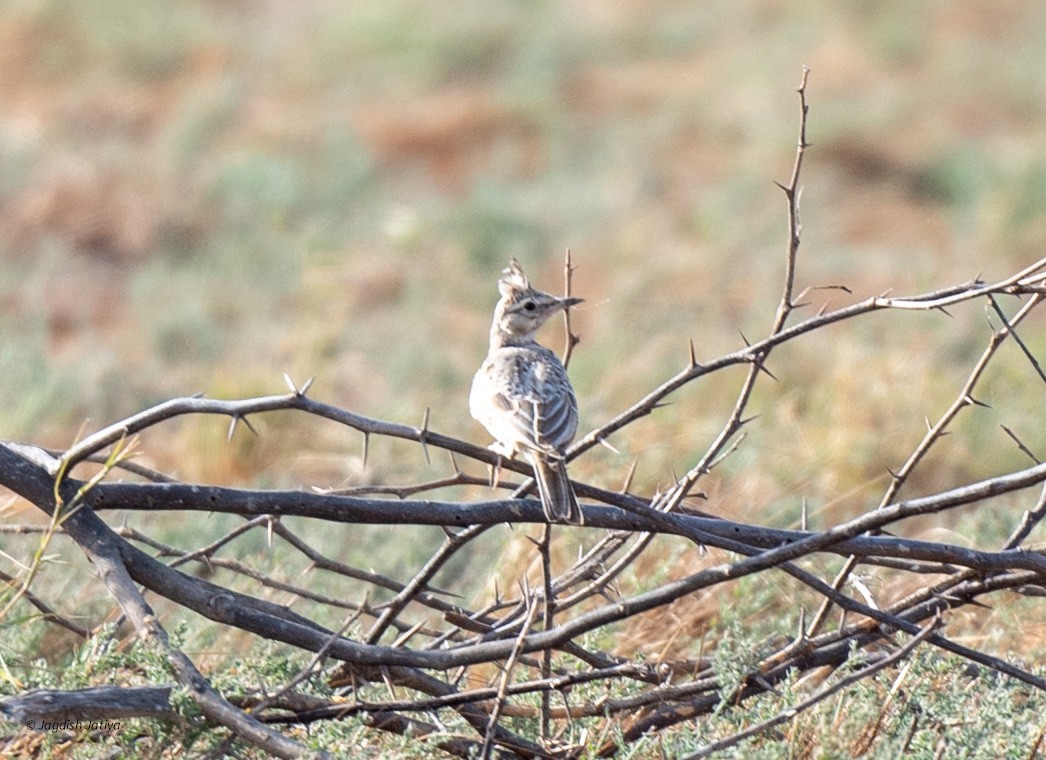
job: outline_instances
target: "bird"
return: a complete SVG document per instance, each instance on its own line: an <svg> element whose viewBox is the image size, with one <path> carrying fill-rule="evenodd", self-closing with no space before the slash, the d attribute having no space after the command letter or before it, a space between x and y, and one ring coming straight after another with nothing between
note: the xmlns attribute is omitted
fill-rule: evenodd
<svg viewBox="0 0 1046 760"><path fill-rule="evenodd" d="M563 364L554 352L536 342L535 333L551 316L584 301L575 297L559 297L533 289L519 262L513 257L497 282L501 298L495 308L490 333L489 352L473 379L469 400L470 413L496 440L489 448L500 456L511 458L521 453L532 467L547 522L582 524L583 518L566 470L565 449L575 435L578 425L578 408L575 393Z"/></svg>

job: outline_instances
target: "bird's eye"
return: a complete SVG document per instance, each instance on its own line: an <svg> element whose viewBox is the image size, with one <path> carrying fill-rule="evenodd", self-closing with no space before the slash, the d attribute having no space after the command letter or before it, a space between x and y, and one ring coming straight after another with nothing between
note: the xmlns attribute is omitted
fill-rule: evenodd
<svg viewBox="0 0 1046 760"><path fill-rule="evenodd" d="M527 311L533 311L537 307L533 301L526 301L522 307Z"/></svg>

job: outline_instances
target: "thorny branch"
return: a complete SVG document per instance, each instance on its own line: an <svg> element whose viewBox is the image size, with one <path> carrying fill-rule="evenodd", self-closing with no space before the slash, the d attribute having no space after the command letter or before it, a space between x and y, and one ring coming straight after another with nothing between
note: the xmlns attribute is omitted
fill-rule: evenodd
<svg viewBox="0 0 1046 760"><path fill-rule="evenodd" d="M1041 302L1042 296L1037 293L1032 296L1008 322L1004 319L1005 328L993 332L986 347L953 402L934 425L929 425L926 434L897 472L891 472L890 483L879 504L880 509L893 502L915 468L925 457L934 445L943 438L949 426L963 409L975 405L974 390L995 353L1005 340L1012 335L1016 338L1015 327ZM832 583L835 588L841 588L856 566L856 558L850 557ZM812 621L807 635L813 635L822 624L831 604L825 599ZM998 311L998 306L993 297L989 296L991 302Z"/></svg>
<svg viewBox="0 0 1046 760"><path fill-rule="evenodd" d="M854 670L769 719L710 744L693 756L702 757L768 731L840 691L905 659L919 646L934 647L1046 692L1046 680L1013 662L943 635L942 626L958 608L972 609L1000 591L1046 596L1046 553L1027 541L1046 515L1046 470L1011 428L1001 427L1034 464L914 498L900 498L905 485L965 409L978 405L977 388L1009 341L1040 381L1046 378L1031 345L1018 333L1046 296L1046 257L996 282L968 281L905 298L876 296L793 322L800 239L800 178L807 148L807 68L798 89L800 110L797 148L785 192L788 235L781 297L766 336L722 356L699 361L691 343L683 369L577 440L567 456L574 460L662 405L679 389L731 367L747 367L730 412L693 465L665 493L633 494L631 471L617 492L578 480L588 547L556 574L556 543L532 492L529 467L430 428L427 410L420 427L371 418L314 399L288 379L290 393L243 400L175 398L92 433L63 452L18 443L0 444L0 483L52 517L48 526L5 523L0 535L78 545L94 566L122 617L165 652L174 682L150 691L152 716L174 715L162 703L174 683L188 690L206 720L275 756L301 756L306 748L276 728L358 716L369 728L411 735L455 757L577 757L587 744L608 757L647 734L705 717L776 688L788 675L853 664ZM839 323L890 310L928 312L969 302L985 302L993 332L954 399L892 476L877 507L820 530L791 530L730 520L690 508L687 498L705 476L743 445L751 399L773 350ZM275 411L291 411L334 421L363 435L365 451L372 436L400 439L449 452L452 472L420 483L367 485L338 490L263 491L184 483L118 455L123 441L183 415L223 415L236 425ZM726 684L710 658L622 656L608 645L611 628L764 571L820 605L819 612L760 654L739 684ZM310 653L307 664L286 682L245 694L221 695L166 633L145 595L197 613L218 625ZM357 566L311 540L313 528L350 534L361 525L438 525L446 534L417 569L400 577ZM480 538L505 525L544 525L532 549L542 582L531 586L526 576L489 596L485 590L495 567L474 568L472 586L439 588L436 578ZM890 535L882 531L916 517L1019 502L1033 486L1041 495L1016 521L1002 547L969 546ZM229 513L243 521L200 546L173 546L133 523L143 513ZM0 572L0 581L19 592L4 602L85 638L100 634L88 623L59 613L21 567L17 576ZM643 555L670 540L699 559L682 575L638 586L630 575ZM222 555L261 530L270 551L284 552L310 564L305 578ZM523 477L500 479L498 496L469 500L437 498L443 490L484 486L483 467L497 464ZM916 582L904 595L869 591L855 571L872 567ZM820 577L826 555L847 559L832 581ZM48 697L90 711L89 695L56 693ZM566 311L565 364L579 341ZM306 693L315 678L337 690L335 698ZM999 302L1004 294L1023 299L1010 316ZM832 607L846 614L833 630L823 624ZM568 250L563 270L569 295L574 264ZM118 511L124 524L113 528L102 519ZM901 647L892 639L897 631L912 637ZM105 698L121 704L119 691L105 690ZM132 480L111 482L116 469Z"/></svg>
<svg viewBox="0 0 1046 760"><path fill-rule="evenodd" d="M755 736L792 719L801 712L808 709L850 686L870 676L907 658L930 634L936 626L936 619L933 624L927 626L894 653L870 664L812 695L798 704L772 717L722 740L712 743L685 757L684 760L697 760L711 756L716 752L736 745L748 738Z"/></svg>

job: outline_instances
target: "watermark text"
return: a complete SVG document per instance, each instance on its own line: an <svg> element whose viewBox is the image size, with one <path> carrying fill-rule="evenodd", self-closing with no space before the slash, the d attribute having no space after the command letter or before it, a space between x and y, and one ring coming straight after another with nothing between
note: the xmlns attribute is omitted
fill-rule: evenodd
<svg viewBox="0 0 1046 760"><path fill-rule="evenodd" d="M71 731L97 731L109 733L122 730L122 722L117 720L76 720L48 721L26 720L25 727L30 730L46 732Z"/></svg>

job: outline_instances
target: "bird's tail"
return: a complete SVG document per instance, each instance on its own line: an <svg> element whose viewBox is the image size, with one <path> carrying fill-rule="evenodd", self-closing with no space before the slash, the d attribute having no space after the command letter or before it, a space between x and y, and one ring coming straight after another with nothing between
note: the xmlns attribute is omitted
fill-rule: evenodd
<svg viewBox="0 0 1046 760"><path fill-rule="evenodd" d="M565 460L561 458L550 459L540 454L528 452L527 457L532 465L536 482L546 518L550 522L563 522L578 525L583 525L583 517L568 477Z"/></svg>

